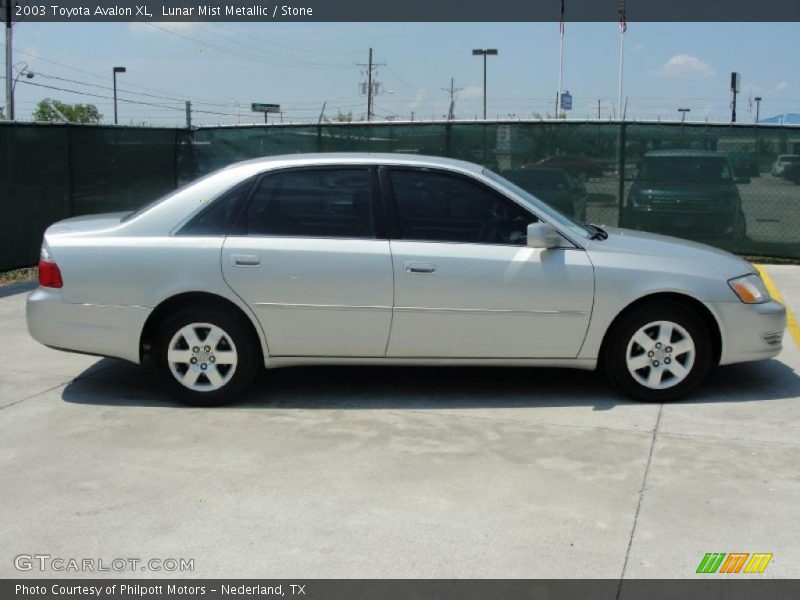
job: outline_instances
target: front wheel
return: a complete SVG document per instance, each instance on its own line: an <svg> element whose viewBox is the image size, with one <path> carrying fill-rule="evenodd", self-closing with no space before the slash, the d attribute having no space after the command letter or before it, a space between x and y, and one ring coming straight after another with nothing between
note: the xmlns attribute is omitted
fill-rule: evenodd
<svg viewBox="0 0 800 600"><path fill-rule="evenodd" d="M168 318L159 327L155 347L155 366L171 395L182 402L197 406L210 406L228 403L240 396L251 384L257 373L259 352L254 333L248 323L240 316L213 306L182 309Z"/></svg>
<svg viewBox="0 0 800 600"><path fill-rule="evenodd" d="M603 358L607 373L614 384L631 397L645 401L666 401L678 399L686 395L704 379L713 364L713 350L710 333L706 324L697 313L686 307L659 302L651 302L636 308L627 315L609 332Z"/></svg>

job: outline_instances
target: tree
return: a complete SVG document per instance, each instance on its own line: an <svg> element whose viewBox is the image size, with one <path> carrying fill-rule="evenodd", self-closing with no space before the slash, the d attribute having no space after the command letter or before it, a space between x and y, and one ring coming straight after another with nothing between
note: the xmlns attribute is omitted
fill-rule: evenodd
<svg viewBox="0 0 800 600"><path fill-rule="evenodd" d="M72 104L50 99L44 99L37 104L33 116L34 120L39 121L66 121L74 123L99 123L102 117L95 105L91 104Z"/></svg>

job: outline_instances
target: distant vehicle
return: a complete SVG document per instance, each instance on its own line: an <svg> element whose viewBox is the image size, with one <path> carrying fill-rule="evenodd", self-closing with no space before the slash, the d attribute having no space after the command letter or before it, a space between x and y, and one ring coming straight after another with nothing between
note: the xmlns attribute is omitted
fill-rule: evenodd
<svg viewBox="0 0 800 600"><path fill-rule="evenodd" d="M772 167L772 174L776 176L783 176L784 173L787 167L793 164L800 162L800 155L794 154L786 154L782 155L779 155Z"/></svg>
<svg viewBox="0 0 800 600"><path fill-rule="evenodd" d="M783 175L784 178L796 184L800 184L800 161L791 164L787 166L784 170Z"/></svg>
<svg viewBox="0 0 800 600"><path fill-rule="evenodd" d="M760 171L758 161L754 153L745 151L733 151L727 153L734 171L735 176L739 178L759 177Z"/></svg>
<svg viewBox="0 0 800 600"><path fill-rule="evenodd" d="M698 150L649 151L645 156L636 179L628 193L625 220L625 227L694 238L724 237L728 239L741 239L745 233L745 223L740 197L729 160L724 153Z"/></svg>
<svg viewBox="0 0 800 600"><path fill-rule="evenodd" d="M586 179L594 177L600 177L605 173L602 164L595 160L587 157L572 155L554 155L544 158L536 163L537 166L559 169L567 172L575 177Z"/></svg>
<svg viewBox="0 0 800 600"><path fill-rule="evenodd" d="M562 170L546 168L531 168L505 171L502 175L528 192L564 214L573 217L579 221L586 221L587 194L585 186Z"/></svg>

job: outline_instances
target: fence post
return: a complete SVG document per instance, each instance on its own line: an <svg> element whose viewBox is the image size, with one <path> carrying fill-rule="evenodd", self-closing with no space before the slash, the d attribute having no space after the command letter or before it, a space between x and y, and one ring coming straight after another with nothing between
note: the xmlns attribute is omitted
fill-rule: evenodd
<svg viewBox="0 0 800 600"><path fill-rule="evenodd" d="M72 217L76 216L75 211L75 201L74 178L73 150L72 127L66 124L67 130L67 154L68 190L68 208L69 216Z"/></svg>
<svg viewBox="0 0 800 600"><path fill-rule="evenodd" d="M625 178L626 156L626 123L622 121L619 125L619 129L617 145L617 161L618 183L618 219L617 223L618 227L624 227L624 221L623 217L624 209Z"/></svg>

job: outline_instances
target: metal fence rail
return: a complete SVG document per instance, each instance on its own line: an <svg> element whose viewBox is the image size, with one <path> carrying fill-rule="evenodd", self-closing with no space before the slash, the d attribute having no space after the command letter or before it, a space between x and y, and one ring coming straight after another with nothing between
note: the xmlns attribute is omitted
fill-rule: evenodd
<svg viewBox="0 0 800 600"><path fill-rule="evenodd" d="M317 126L282 125L204 128L195 130L34 124L0 124L0 155L4 160L0 194L4 214L0 224L0 270L35 263L44 227L58 219L90 213L131 210L193 178L234 162L255 157L303 152L398 152L444 156L476 162L501 173L559 209L595 223L653 231L698 240L742 254L800 258L800 127L743 125L541 121L513 122L324 123Z"/></svg>

